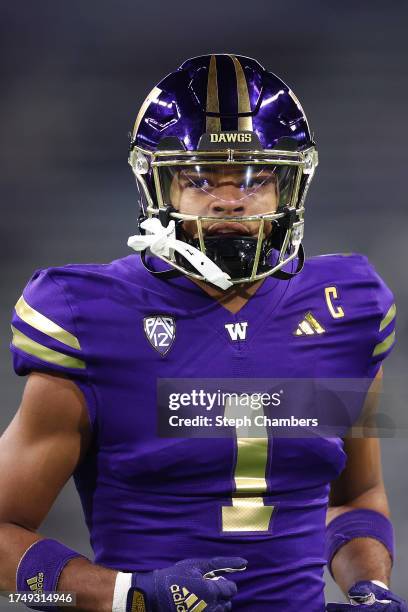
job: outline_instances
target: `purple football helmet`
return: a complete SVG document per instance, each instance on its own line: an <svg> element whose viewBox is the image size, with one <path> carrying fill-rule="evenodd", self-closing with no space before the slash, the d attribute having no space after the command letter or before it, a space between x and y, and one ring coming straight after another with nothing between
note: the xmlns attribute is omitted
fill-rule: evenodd
<svg viewBox="0 0 408 612"><path fill-rule="evenodd" d="M297 98L283 81L251 58L224 54L214 54L189 59L155 86L140 108L131 137L129 161L137 180L140 204L139 228L142 236L156 236L142 244L181 273L212 283L214 269L221 270L231 284L252 282L272 274L281 278L290 278L293 273L281 269L291 260L297 260L296 274L302 268L304 258L302 246L304 205L306 194L318 162L317 153L304 112ZM139 239L138 246L137 250L143 250Z"/></svg>

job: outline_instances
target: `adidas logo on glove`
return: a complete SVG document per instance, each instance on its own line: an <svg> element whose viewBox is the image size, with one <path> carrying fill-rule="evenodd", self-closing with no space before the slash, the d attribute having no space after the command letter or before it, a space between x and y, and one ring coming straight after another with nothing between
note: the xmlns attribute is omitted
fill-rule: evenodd
<svg viewBox="0 0 408 612"><path fill-rule="evenodd" d="M42 593L44 580L44 576L43 572L39 572L38 574L31 578L26 580L27 585L30 587L30 590L34 591L40 594Z"/></svg>
<svg viewBox="0 0 408 612"><path fill-rule="evenodd" d="M206 608L207 604L202 600L198 601L198 597L194 594L189 592L185 587L181 588L180 586L176 585L172 585L170 588L175 606L176 612L200 612Z"/></svg>

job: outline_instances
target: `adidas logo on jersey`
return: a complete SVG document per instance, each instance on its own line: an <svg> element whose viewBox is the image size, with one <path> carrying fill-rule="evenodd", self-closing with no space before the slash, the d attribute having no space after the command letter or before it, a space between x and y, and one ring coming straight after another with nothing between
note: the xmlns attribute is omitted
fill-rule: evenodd
<svg viewBox="0 0 408 612"><path fill-rule="evenodd" d="M311 312L308 312L303 319L299 324L296 330L293 332L295 336L313 335L318 334L322 334L326 331L321 324L316 319Z"/></svg>
<svg viewBox="0 0 408 612"><path fill-rule="evenodd" d="M199 599L194 593L190 593L185 587L181 587L177 585L172 585L170 588L175 606L175 612L200 612L205 609L207 605L204 601Z"/></svg>
<svg viewBox="0 0 408 612"><path fill-rule="evenodd" d="M242 322L238 323L225 324L225 328L226 328L229 334L232 341L245 340L246 338L246 334L248 323L246 322Z"/></svg>
<svg viewBox="0 0 408 612"><path fill-rule="evenodd" d="M30 590L34 591L38 593L42 593L44 580L44 576L43 572L39 572L37 575L31 578L26 580L28 587L29 585Z"/></svg>

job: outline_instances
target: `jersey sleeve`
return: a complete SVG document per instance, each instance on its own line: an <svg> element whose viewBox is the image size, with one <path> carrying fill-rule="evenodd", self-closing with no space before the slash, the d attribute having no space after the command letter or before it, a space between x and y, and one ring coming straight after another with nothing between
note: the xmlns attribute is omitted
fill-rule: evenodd
<svg viewBox="0 0 408 612"><path fill-rule="evenodd" d="M372 269L374 276L376 315L374 324L372 349L369 367L371 375L375 375L384 359L388 356L394 347L396 335L396 306L394 297L392 292L379 275Z"/></svg>
<svg viewBox="0 0 408 612"><path fill-rule="evenodd" d="M62 375L73 380L82 391L85 397L91 425L93 425L96 410L95 397L88 378L87 362L76 327L75 320L70 304L66 297L62 283L56 276L52 269L42 269L35 272L27 284L16 304L12 316L12 340L10 344L14 369L17 375L23 376L35 371Z"/></svg>
<svg viewBox="0 0 408 612"><path fill-rule="evenodd" d="M13 365L17 375L26 375L33 369L54 372L70 376L86 378L86 365L79 338L76 333L72 312L61 287L53 277L51 270L40 270L34 273L15 306L12 318L12 331L13 335L10 347L13 355Z"/></svg>

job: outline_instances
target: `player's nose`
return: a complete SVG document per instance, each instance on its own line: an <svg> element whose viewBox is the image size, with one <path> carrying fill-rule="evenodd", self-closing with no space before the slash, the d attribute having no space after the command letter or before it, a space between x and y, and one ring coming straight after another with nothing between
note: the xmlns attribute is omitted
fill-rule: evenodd
<svg viewBox="0 0 408 612"><path fill-rule="evenodd" d="M212 199L210 203L210 214L213 216L244 216L246 209L246 203L242 192L238 186L231 182L226 182L218 185L212 192Z"/></svg>

